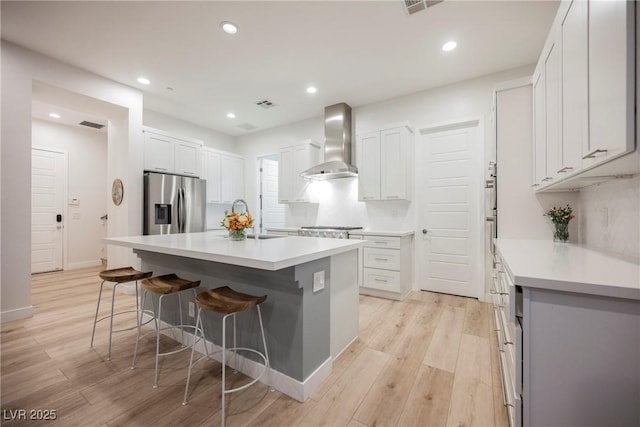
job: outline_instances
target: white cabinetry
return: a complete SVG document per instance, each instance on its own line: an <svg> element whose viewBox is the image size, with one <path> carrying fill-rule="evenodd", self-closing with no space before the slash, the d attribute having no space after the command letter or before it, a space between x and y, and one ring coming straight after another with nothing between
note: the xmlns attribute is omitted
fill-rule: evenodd
<svg viewBox="0 0 640 427"><path fill-rule="evenodd" d="M511 426L588 426L609 425L616 426L637 425L640 418L640 372L638 364L640 360L640 291L638 287L638 265L575 245L557 245L550 241L497 239L496 266L492 293L505 401Z"/></svg>
<svg viewBox="0 0 640 427"><path fill-rule="evenodd" d="M172 136L158 130L144 129L144 170L157 172L199 177L200 175L200 163L202 143L198 141L190 141Z"/></svg>
<svg viewBox="0 0 640 427"><path fill-rule="evenodd" d="M588 69L588 2L574 0L570 4L561 26L562 58L562 135L558 174L566 174L581 169L583 146L588 148L589 142Z"/></svg>
<svg viewBox="0 0 640 427"><path fill-rule="evenodd" d="M309 184L309 181L300 176L302 172L320 163L320 145L313 141L309 140L304 143L282 148L280 150L278 174L278 198L279 203L294 203L309 202L310 200L306 190Z"/></svg>
<svg viewBox="0 0 640 427"><path fill-rule="evenodd" d="M221 201L220 183L221 173L221 158L220 153L205 147L202 152L202 176L207 182L206 203L220 203Z"/></svg>
<svg viewBox="0 0 640 427"><path fill-rule="evenodd" d="M588 55L589 77L589 129L590 137L586 148L583 153L584 161L595 163L631 150L634 146L634 68L635 64L634 35L634 2L618 0L616 1L590 1L588 5Z"/></svg>
<svg viewBox="0 0 640 427"><path fill-rule="evenodd" d="M221 203L226 204L231 204L235 200L244 198L244 159L241 157L228 154L221 154L220 159L220 191Z"/></svg>
<svg viewBox="0 0 640 427"><path fill-rule="evenodd" d="M364 133L356 137L356 154L357 159L359 192L358 197L360 201L383 200L410 200L412 189L413 131L408 124L390 125L375 132Z"/></svg>
<svg viewBox="0 0 640 427"><path fill-rule="evenodd" d="M365 243L361 255L362 268L360 293L380 297L398 300L403 300L412 288L412 273L413 267L412 258L412 235L376 235L374 231L372 234L350 234L350 239L364 239Z"/></svg>
<svg viewBox="0 0 640 427"><path fill-rule="evenodd" d="M636 148L635 121L635 65L636 61L635 30L635 2L622 0L602 1L586 1L574 0L561 3L533 77L534 93L534 186L539 186L538 191L573 189L610 179L616 175L633 174L640 171L640 155Z"/></svg>
<svg viewBox="0 0 640 427"><path fill-rule="evenodd" d="M235 200L244 198L244 158L233 154L206 147L202 149L201 164L202 162L202 176L207 182L207 203L213 204L217 203L230 204Z"/></svg>

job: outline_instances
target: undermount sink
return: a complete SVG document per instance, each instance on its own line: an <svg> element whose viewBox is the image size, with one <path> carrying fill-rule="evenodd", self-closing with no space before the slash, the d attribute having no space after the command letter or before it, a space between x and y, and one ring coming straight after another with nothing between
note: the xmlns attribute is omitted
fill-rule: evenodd
<svg viewBox="0 0 640 427"><path fill-rule="evenodd" d="M286 236L279 235L259 234L257 237L259 239L270 239L286 237ZM255 234L247 234L247 239L252 239L256 238L256 236Z"/></svg>

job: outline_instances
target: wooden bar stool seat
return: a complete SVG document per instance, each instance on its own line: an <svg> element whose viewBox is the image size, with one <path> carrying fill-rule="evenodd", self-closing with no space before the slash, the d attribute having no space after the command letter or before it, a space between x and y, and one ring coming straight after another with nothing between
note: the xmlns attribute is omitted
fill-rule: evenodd
<svg viewBox="0 0 640 427"><path fill-rule="evenodd" d="M140 316L140 307L138 295L138 286L137 281L148 278L152 276L152 272L142 272L130 267L124 267L113 269L100 271L99 276L102 280L96 310L93 327L90 347L93 347L93 345L97 323L106 319L110 319L108 355L107 360L111 360L112 334L116 332L120 332L130 330L138 327L137 323ZM118 285L130 282L135 282L136 298L136 310L126 310L118 312L114 312L115 296ZM103 287L106 282L110 282L114 283L112 291L111 310L109 314L99 319L98 318ZM136 312L136 325L130 327L117 330L113 330L113 318L117 315Z"/></svg>
<svg viewBox="0 0 640 427"><path fill-rule="evenodd" d="M269 371L270 366L260 305L267 300L267 296L255 296L238 292L225 286L199 293L196 298L198 309L195 331L196 335L193 340L192 349L184 396L183 405L187 404L190 377L193 365L204 358L211 358L208 350L202 318L203 311L222 315L222 345L221 350L211 353L221 353L222 377L221 383L222 389L221 399L222 403L222 426L224 427L226 415L225 410L225 398L227 394L242 390L254 384L262 378L265 373ZM226 355L227 349L236 355L240 351L253 353L261 358L263 368L253 380L241 386L230 389L226 389ZM236 315L255 307L257 314L264 353L254 348L242 347L237 346L236 339ZM228 317L233 317L233 347L226 348L226 322ZM199 339L203 340L206 355L194 362L195 345Z"/></svg>
<svg viewBox="0 0 640 427"><path fill-rule="evenodd" d="M156 348L155 361L154 388L158 388L158 373L159 357L177 353L190 347L184 346L176 350L160 353L160 331L168 329L180 329L182 336L182 342L184 342L184 328L196 330L196 326L185 324L182 309L182 301L181 294L185 291L192 289L194 300L196 296L196 289L200 284L200 280L194 281L183 279L174 274L168 274L166 275L153 277L142 280L143 295L142 296L142 306L144 307L145 300L148 292L158 296L157 312L156 306L152 298L152 303L153 309L151 313L155 320ZM163 298L169 295L177 295L178 299L179 322L177 324L161 327L160 322L162 319L162 304ZM138 332L134 351L134 355L131 369L135 369L137 354L138 344L141 338L142 314L138 322Z"/></svg>
<svg viewBox="0 0 640 427"><path fill-rule="evenodd" d="M240 312L252 308L265 301L267 297L263 296L257 297L235 291L226 286L202 292L196 296L196 301L199 307L222 314L227 314Z"/></svg>

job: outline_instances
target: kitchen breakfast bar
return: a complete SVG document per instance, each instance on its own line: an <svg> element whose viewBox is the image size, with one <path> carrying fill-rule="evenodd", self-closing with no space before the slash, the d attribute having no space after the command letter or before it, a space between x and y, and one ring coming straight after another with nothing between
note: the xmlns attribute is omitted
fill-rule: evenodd
<svg viewBox="0 0 640 427"><path fill-rule="evenodd" d="M198 291L224 286L228 286L237 291L253 295L267 295L262 312L271 367L270 383L272 387L300 401L304 401L330 373L333 360L358 337L358 250L362 245L362 240L353 240L287 236L261 236L240 241L234 241L210 232L137 236L104 239L106 243L131 248L141 258L141 268L145 271L152 271L154 276L173 273L185 279L202 281ZM248 312L237 317L237 345L261 349L257 315ZM220 345L221 320L207 319L207 341ZM163 309L161 321L177 325L178 313L177 301ZM238 370L252 372L252 361L247 359ZM190 313L187 299L181 302L183 313ZM190 345L191 335L185 330L185 341ZM185 316L188 321L195 325L195 318Z"/></svg>

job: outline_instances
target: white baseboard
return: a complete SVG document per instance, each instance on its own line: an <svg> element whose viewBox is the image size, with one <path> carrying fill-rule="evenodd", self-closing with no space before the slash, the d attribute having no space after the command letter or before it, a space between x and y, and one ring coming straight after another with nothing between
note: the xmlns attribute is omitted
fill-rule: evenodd
<svg viewBox="0 0 640 427"><path fill-rule="evenodd" d="M65 269L66 270L74 270L92 267L95 267L102 266L102 261L99 259L95 260L87 261L80 262L68 263Z"/></svg>
<svg viewBox="0 0 640 427"><path fill-rule="evenodd" d="M0 312L0 323L9 322L9 321L18 320L31 317L33 316L33 306L26 307Z"/></svg>
<svg viewBox="0 0 640 427"><path fill-rule="evenodd" d="M303 383L278 371L271 369L263 375L259 381L301 402L306 401L318 388L321 384L330 374L332 370L332 363L333 359L330 356L326 361L321 364ZM239 354L226 360L228 366L250 377L255 378L263 371L263 365ZM194 334L184 330L184 341L180 331L176 329L165 329L161 333L183 344L190 347L194 339ZM213 343L206 341L211 356L215 361L221 362L221 347ZM196 350L201 356L206 354L203 341L199 341L196 345ZM143 314L143 323L152 319L149 315ZM147 329L155 329L154 322L147 323ZM164 322L160 322L160 328L172 326Z"/></svg>

